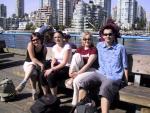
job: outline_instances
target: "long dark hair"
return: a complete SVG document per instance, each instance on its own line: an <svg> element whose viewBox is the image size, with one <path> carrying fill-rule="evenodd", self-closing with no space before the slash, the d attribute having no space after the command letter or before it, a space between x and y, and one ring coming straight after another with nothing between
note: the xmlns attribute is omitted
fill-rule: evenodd
<svg viewBox="0 0 150 113"><path fill-rule="evenodd" d="M40 38L41 43L43 43L43 39L42 35L38 32L33 32L31 35L30 39L32 42L33 36L34 36L38 38L39 40Z"/></svg>

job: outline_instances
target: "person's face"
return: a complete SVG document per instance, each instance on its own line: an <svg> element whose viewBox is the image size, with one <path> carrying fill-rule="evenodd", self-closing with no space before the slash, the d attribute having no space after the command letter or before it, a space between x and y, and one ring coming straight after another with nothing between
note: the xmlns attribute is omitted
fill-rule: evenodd
<svg viewBox="0 0 150 113"><path fill-rule="evenodd" d="M56 44L64 43L63 42L63 38L61 34L56 32L54 35L54 40Z"/></svg>
<svg viewBox="0 0 150 113"><path fill-rule="evenodd" d="M32 41L32 43L36 46L40 44L41 44L41 42L39 38L35 36L31 36L33 37L31 41Z"/></svg>
<svg viewBox="0 0 150 113"><path fill-rule="evenodd" d="M102 37L103 37L105 42L109 44L112 44L115 38L115 37L111 29L105 29L103 32Z"/></svg>
<svg viewBox="0 0 150 113"><path fill-rule="evenodd" d="M82 40L82 42L83 46L88 47L92 46L91 45L92 40L91 39L90 35L85 35Z"/></svg>

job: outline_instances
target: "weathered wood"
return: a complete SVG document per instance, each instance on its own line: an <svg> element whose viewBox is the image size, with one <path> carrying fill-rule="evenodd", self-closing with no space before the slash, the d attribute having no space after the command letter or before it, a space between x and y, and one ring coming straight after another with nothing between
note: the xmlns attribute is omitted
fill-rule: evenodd
<svg viewBox="0 0 150 113"><path fill-rule="evenodd" d="M150 108L141 108L141 113L150 113Z"/></svg>
<svg viewBox="0 0 150 113"><path fill-rule="evenodd" d="M132 86L128 86L124 88L119 91L120 96L120 100L126 102L135 104L143 106L150 107L150 88L142 87L143 86L138 86L130 85Z"/></svg>
<svg viewBox="0 0 150 113"><path fill-rule="evenodd" d="M137 73L134 78L134 84L135 86L139 86L140 84L141 79L141 75L137 75Z"/></svg>
<svg viewBox="0 0 150 113"><path fill-rule="evenodd" d="M129 57L129 71L135 73L143 74L148 75L150 75L150 55L141 55L136 54L132 55L129 55L128 59Z"/></svg>

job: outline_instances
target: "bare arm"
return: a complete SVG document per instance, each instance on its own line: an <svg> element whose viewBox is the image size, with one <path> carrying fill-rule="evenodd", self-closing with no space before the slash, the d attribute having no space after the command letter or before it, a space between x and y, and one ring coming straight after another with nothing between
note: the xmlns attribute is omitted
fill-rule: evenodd
<svg viewBox="0 0 150 113"><path fill-rule="evenodd" d="M69 74L70 77L74 78L79 74L86 72L92 65L96 59L97 58L97 54L91 54L93 55L89 55L91 56L89 57L87 62L78 72L74 72Z"/></svg>
<svg viewBox="0 0 150 113"><path fill-rule="evenodd" d="M128 69L124 69L125 79L125 83L128 84Z"/></svg>
<svg viewBox="0 0 150 113"><path fill-rule="evenodd" d="M29 53L30 58L32 62L40 66L43 71L44 66L43 63L36 58L35 59L34 48L31 42L30 42L27 47L27 49ZM45 52L46 52L46 51L45 50Z"/></svg>
<svg viewBox="0 0 150 113"><path fill-rule="evenodd" d="M94 62L96 60L97 56L96 54L91 54L93 55L90 55L88 60L86 64L78 71L78 74L80 74L88 70Z"/></svg>
<svg viewBox="0 0 150 113"><path fill-rule="evenodd" d="M66 52L64 54L63 60L62 63L61 63L56 66L54 66L54 63L56 59L53 58L54 62L52 60L51 65L52 67L51 68L46 70L44 76L46 76L46 77L50 75L48 74L50 74L54 71L58 70L64 67L68 61L72 54L72 53L71 49L70 49L66 50Z"/></svg>

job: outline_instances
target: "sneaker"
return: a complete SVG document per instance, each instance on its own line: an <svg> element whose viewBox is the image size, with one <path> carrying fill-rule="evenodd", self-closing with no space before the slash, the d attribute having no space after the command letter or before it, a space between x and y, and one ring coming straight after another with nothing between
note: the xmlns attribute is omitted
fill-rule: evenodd
<svg viewBox="0 0 150 113"><path fill-rule="evenodd" d="M1 102L5 102L7 100L3 97L0 97Z"/></svg>
<svg viewBox="0 0 150 113"><path fill-rule="evenodd" d="M21 92L24 88L26 84L26 82L22 83L21 83L16 87L15 91L16 89L16 92Z"/></svg>
<svg viewBox="0 0 150 113"><path fill-rule="evenodd" d="M36 91L34 89L32 92L32 98L33 100L37 100L38 99L38 95Z"/></svg>
<svg viewBox="0 0 150 113"><path fill-rule="evenodd" d="M74 79L70 78L66 80L65 83L66 88L73 89L73 80Z"/></svg>

